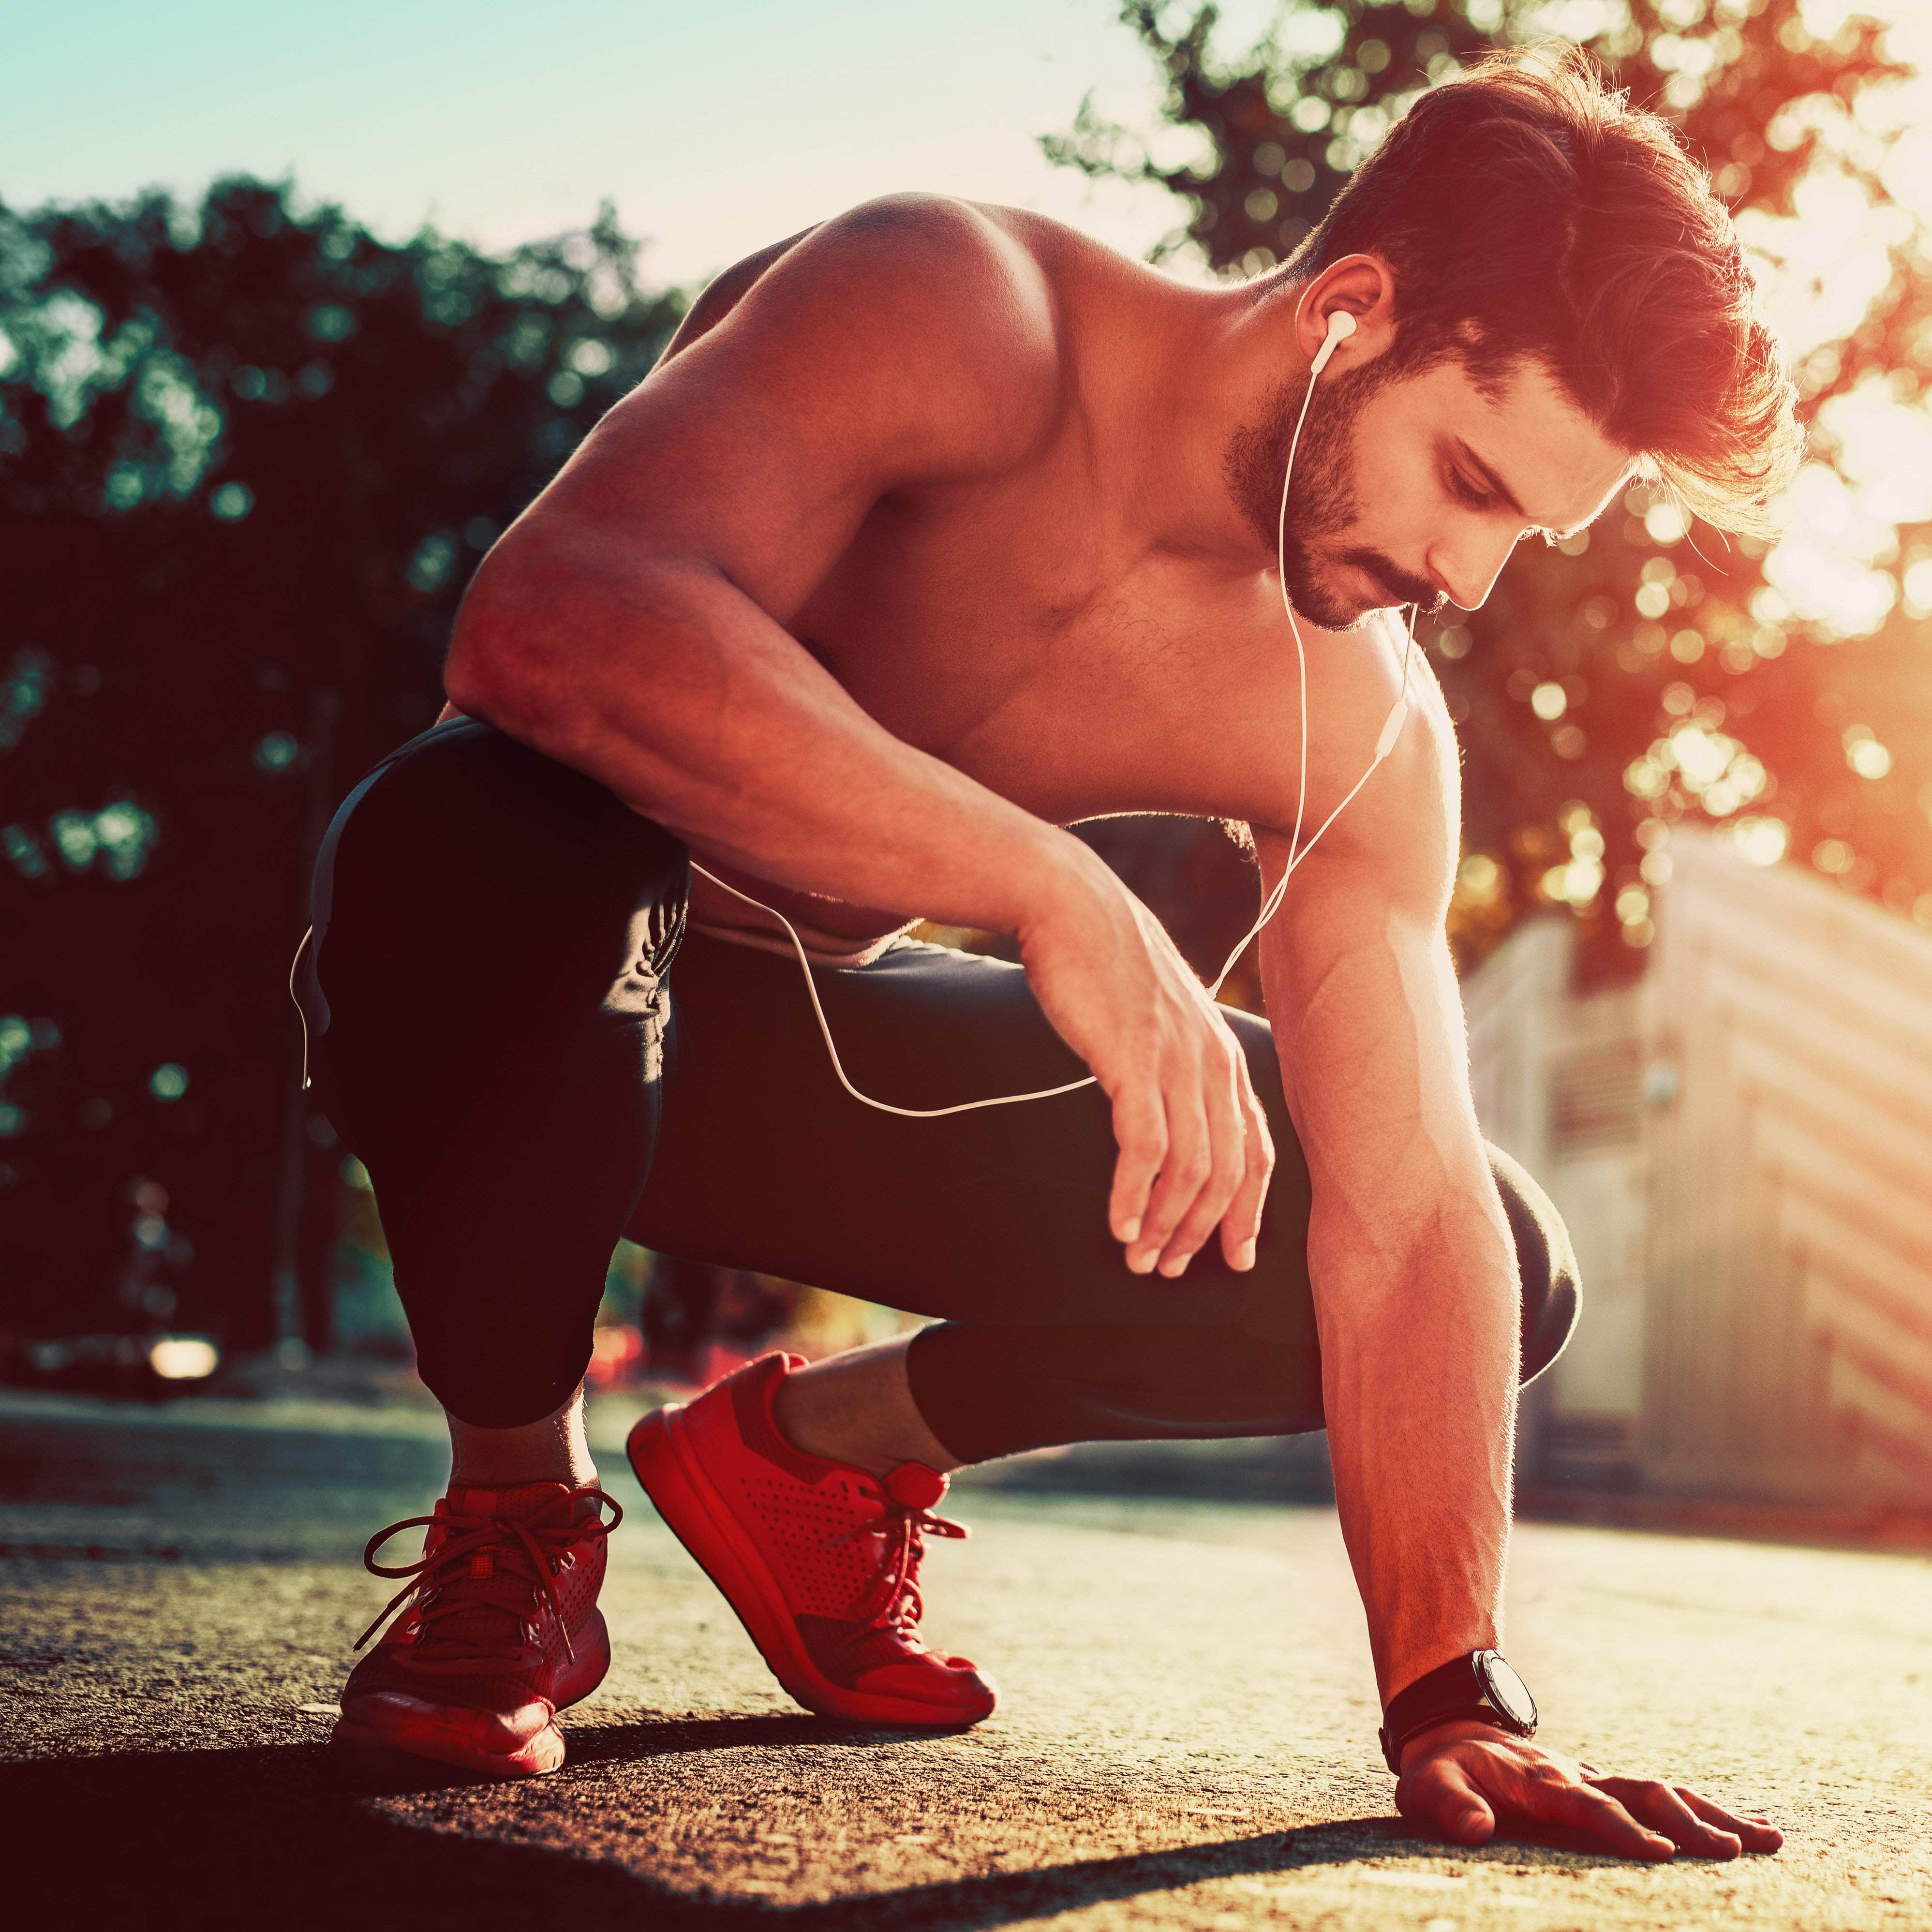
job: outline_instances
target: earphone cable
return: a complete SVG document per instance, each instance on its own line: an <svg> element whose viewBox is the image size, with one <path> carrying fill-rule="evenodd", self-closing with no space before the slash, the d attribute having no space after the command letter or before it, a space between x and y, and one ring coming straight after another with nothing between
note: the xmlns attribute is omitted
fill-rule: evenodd
<svg viewBox="0 0 1932 1932"><path fill-rule="evenodd" d="M1297 653L1300 751L1297 805L1286 866L1255 921L1231 952L1207 993L1216 998L1246 948L1276 916L1292 874L1388 754L1406 716L1415 608L1410 605L1398 700L1384 724L1370 763L1344 797L1301 846L1308 784L1307 656L1287 588L1285 560L1286 508L1294 463L1316 382L1336 343L1354 329L1352 316L1344 329L1331 316L1328 338L1313 361L1291 440L1285 467L1277 526L1278 588ZM819 994L809 956L796 930L784 914L722 880L693 860L691 870L734 898L776 920L783 928L799 960L817 1022L836 1076L845 1092L866 1106L902 1118L928 1120L1003 1105L1016 1105L1062 1096L1098 1083L1093 1074L1046 1089L974 1100L937 1108L908 1108L875 1099L857 1089L844 1069ZM294 984L302 952L313 938L312 927L298 946L290 972L290 994L303 1022L303 1088L309 1086L308 1021Z"/></svg>
<svg viewBox="0 0 1932 1932"><path fill-rule="evenodd" d="M1229 955L1207 993L1216 998L1244 951L1277 914L1292 874L1387 756L1406 716L1409 673L1414 643L1414 607L1410 605L1398 701L1384 727L1370 764L1303 848L1300 836L1305 818L1308 756L1306 653L1287 589L1285 556L1286 512L1298 446L1317 380L1336 344L1354 330L1353 318L1338 311L1346 327L1331 316L1328 339L1312 362L1286 458L1277 526L1278 587L1297 652L1300 749L1297 807L1287 865L1255 921ZM1094 1075L1047 1089L972 1100L935 1108L909 1108L878 1100L860 1091L845 1072L818 993L808 955L798 933L783 914L720 879L693 860L693 871L736 898L778 920L798 957L818 1023L837 1078L846 1092L866 1106L906 1118L933 1118L1002 1105L1018 1104L1060 1096L1097 1083Z"/></svg>
<svg viewBox="0 0 1932 1932"><path fill-rule="evenodd" d="M809 957L796 929L782 913L726 883L693 860L691 869L725 892L779 920L800 959L814 1011L836 1074L841 1084L854 1098L878 1110L908 1118L934 1118L997 1106L1014 1104L1053 1097L1096 1084L1096 1076L1091 1074L1059 1086L1027 1093L975 1100L933 1108L910 1108L878 1100L861 1092L850 1081L843 1066L820 998Z"/></svg>

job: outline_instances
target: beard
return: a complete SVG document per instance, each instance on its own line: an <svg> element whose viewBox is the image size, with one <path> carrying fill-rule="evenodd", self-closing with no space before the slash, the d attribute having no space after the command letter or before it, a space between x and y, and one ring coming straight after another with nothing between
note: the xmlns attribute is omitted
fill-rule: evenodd
<svg viewBox="0 0 1932 1932"><path fill-rule="evenodd" d="M1286 593L1294 609L1324 629L1351 631L1375 610L1412 602L1426 614L1440 609L1446 598L1436 586L1411 574L1382 553L1344 541L1357 520L1358 500L1354 485L1354 418L1364 404L1388 379L1376 363L1329 379L1310 406L1295 453L1280 549ZM1295 427L1312 377L1284 384L1269 400L1261 421L1235 431L1224 458L1224 472L1237 507L1270 550L1276 548L1283 478ZM1365 572L1373 590L1365 591L1355 572Z"/></svg>

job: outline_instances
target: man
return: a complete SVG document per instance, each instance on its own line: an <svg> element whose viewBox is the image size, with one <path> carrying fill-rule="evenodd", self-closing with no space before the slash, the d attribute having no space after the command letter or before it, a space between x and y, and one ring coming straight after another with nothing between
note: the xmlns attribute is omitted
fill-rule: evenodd
<svg viewBox="0 0 1932 1932"><path fill-rule="evenodd" d="M1248 286L1184 288L1038 217L920 196L878 202L762 251L711 285L650 379L614 410L481 567L456 627L444 718L350 794L322 853L306 989L330 1106L374 1175L425 1379L449 1409L454 1467L392 1628L346 1684L340 1737L518 1776L562 1762L556 1716L602 1676L603 1524L578 1388L614 1241L809 1280L944 1319L916 1334L807 1366L773 1356L636 1432L639 1478L801 1702L848 1718L956 1725L991 1710L990 1678L920 1640L917 1570L950 1469L1051 1442L1328 1430L1341 1520L1364 1600L1403 1812L1469 1843L1511 1820L1571 1824L1638 1858L1773 1850L1778 1832L1664 1784L1604 1776L1532 1742L1528 1699L1497 1655L1516 1389L1568 1337L1576 1288L1562 1228L1532 1181L1478 1137L1443 916L1458 853L1457 752L1439 694L1389 607L1478 606L1519 539L1581 528L1640 472L1715 520L1751 526L1795 460L1790 399L1725 214L1660 123L1627 110L1581 62L1510 58L1424 94L1290 263ZM1270 1025L1217 1008L1148 914L1064 826L1114 812L1216 816L1252 827L1264 894L1308 851L1259 944ZM1015 935L1018 968L900 939L914 915ZM780 909L816 959L811 988L764 907ZM1097 1084L1020 1106L964 1103L1074 1084Z"/></svg>

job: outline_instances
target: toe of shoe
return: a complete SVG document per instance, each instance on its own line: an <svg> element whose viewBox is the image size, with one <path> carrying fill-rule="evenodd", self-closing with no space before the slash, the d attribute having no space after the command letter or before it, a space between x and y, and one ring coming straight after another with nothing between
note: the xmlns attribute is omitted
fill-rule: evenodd
<svg viewBox="0 0 1932 1932"><path fill-rule="evenodd" d="M334 1740L339 1746L391 1750L485 1772L492 1776L521 1777L554 1769L563 1762L564 1748L551 1704L537 1699L506 1711L442 1704L399 1691L384 1690L346 1701Z"/></svg>
<svg viewBox="0 0 1932 1932"><path fill-rule="evenodd" d="M990 1677L980 1672L967 1660L940 1657L930 1653L917 1659L884 1665L862 1674L854 1688L871 1696L902 1699L932 1712L939 1721L975 1721L990 1713L997 1703L997 1688Z"/></svg>

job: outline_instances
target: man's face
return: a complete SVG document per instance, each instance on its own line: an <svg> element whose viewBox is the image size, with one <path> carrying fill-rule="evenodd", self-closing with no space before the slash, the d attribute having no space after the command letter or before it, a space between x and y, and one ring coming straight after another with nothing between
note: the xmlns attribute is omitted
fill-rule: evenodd
<svg viewBox="0 0 1932 1932"><path fill-rule="evenodd" d="M1492 394L1480 389L1461 363L1452 360L1413 376L1386 376L1375 362L1319 380L1294 460L1283 547L1288 597L1297 610L1324 629L1349 629L1374 610L1412 602L1428 612L1449 602L1469 610L1481 605L1510 549L1532 530L1563 535L1589 522L1629 476L1631 454L1611 444L1537 364L1520 363ZM1245 518L1274 548L1284 466L1303 390L1298 384L1278 392L1263 423L1237 434L1227 458L1229 482Z"/></svg>

